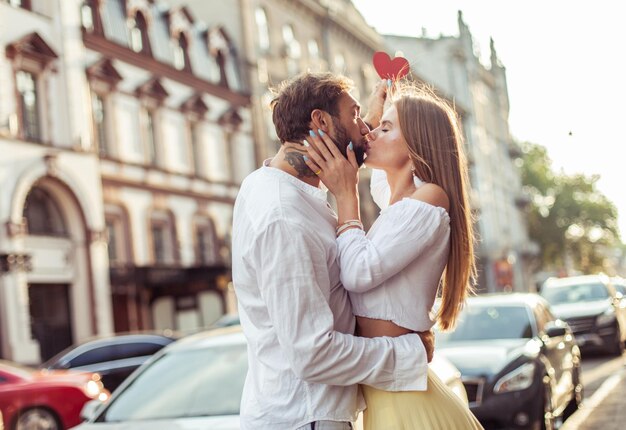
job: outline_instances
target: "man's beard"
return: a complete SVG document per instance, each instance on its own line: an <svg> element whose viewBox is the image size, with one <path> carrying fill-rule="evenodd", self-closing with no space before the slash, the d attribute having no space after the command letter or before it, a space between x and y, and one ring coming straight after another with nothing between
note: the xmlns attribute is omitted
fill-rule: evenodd
<svg viewBox="0 0 626 430"><path fill-rule="evenodd" d="M331 135L331 138L342 154L347 158L347 147L351 140L348 135L345 129L335 118L336 117L332 117L333 124L335 131L335 135L334 139ZM362 166L364 162L365 155L365 151L364 146L361 142L353 142L353 147L356 159L358 166Z"/></svg>

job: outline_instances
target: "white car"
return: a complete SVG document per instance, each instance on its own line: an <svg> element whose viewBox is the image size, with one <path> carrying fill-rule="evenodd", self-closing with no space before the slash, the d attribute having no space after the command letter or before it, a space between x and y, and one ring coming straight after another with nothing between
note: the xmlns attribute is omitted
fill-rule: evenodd
<svg viewBox="0 0 626 430"><path fill-rule="evenodd" d="M247 370L246 340L239 326L202 332L181 339L165 347L135 372L116 390L106 404L88 403L81 414L89 420L74 428L74 430L119 430L131 428L135 430L239 430L239 410L242 391ZM435 354L432 365L434 370L445 383L467 403L467 398L458 370L444 358Z"/></svg>

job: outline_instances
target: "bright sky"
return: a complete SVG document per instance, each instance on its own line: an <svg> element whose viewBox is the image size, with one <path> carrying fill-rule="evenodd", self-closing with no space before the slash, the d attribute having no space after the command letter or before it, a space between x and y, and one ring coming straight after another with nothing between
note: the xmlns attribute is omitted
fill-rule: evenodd
<svg viewBox="0 0 626 430"><path fill-rule="evenodd" d="M553 169L567 173L600 174L598 188L618 207L621 238L626 242L626 130L626 38L624 31L626 18L626 2L609 0L584 1L578 0L429 0L352 0L369 24L383 34L419 36L425 27L428 37L435 38L440 34L458 36L457 11L462 9L464 19L485 58L489 56L489 38L493 37L497 53L507 70L511 132L518 141L529 141L546 147L553 162Z"/></svg>

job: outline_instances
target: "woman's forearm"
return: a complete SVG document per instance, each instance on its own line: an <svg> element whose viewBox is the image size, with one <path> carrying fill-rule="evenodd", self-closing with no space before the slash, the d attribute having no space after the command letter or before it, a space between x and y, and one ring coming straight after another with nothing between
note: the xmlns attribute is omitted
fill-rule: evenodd
<svg viewBox="0 0 626 430"><path fill-rule="evenodd" d="M355 189L355 193L347 193L336 197L337 208L338 216L338 226L350 220L360 220L359 199L358 193Z"/></svg>

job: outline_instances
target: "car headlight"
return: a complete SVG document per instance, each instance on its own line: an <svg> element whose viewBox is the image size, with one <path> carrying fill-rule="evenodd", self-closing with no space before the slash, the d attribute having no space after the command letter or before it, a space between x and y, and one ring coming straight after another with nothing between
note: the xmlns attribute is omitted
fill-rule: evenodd
<svg viewBox="0 0 626 430"><path fill-rule="evenodd" d="M612 324L615 320L615 311L613 307L609 307L605 312L597 317L596 322L597 325L602 326Z"/></svg>
<svg viewBox="0 0 626 430"><path fill-rule="evenodd" d="M508 373L498 380L494 388L494 392L498 394L501 393L526 389L532 385L535 368L535 363L529 362Z"/></svg>
<svg viewBox="0 0 626 430"><path fill-rule="evenodd" d="M97 398L99 395L101 390L99 385L98 382L94 381L95 380L91 380L89 381L88 381L85 387L85 391L88 396L92 398Z"/></svg>

